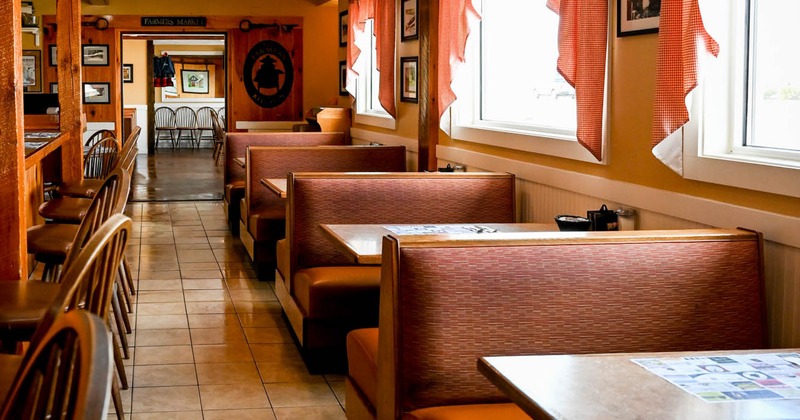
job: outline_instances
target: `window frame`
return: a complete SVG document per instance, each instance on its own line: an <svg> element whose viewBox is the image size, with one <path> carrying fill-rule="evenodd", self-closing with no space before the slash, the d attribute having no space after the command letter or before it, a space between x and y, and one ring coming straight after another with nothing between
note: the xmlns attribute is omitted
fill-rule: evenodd
<svg viewBox="0 0 800 420"><path fill-rule="evenodd" d="M745 63L748 58L745 51L749 42L745 26L748 21L748 8L751 0L736 0L724 5L714 2L712 6L720 21L730 23L722 28L708 28L711 35L723 46L717 59L703 53L699 54L701 73L698 86L688 97L690 108L690 120L683 129L683 178L800 198L800 183L796 182L800 174L800 153L797 159L788 159L796 153L773 149L776 153L768 153L764 148L743 146L743 137L748 129L745 125L746 80L747 74ZM721 6L729 9L720 10Z"/></svg>
<svg viewBox="0 0 800 420"><path fill-rule="evenodd" d="M466 47L466 62L461 69L457 79L453 82L458 98L442 118L444 127L449 123L450 137L456 141L463 141L527 152L530 152L604 165L608 165L609 111L609 65L612 38L609 12L606 57L606 78L604 84L603 129L602 161L598 161L589 151L578 142L575 134L564 133L564 130L548 130L541 127L524 126L510 123L485 121L481 119L480 110L481 95L480 84L473 81L480 80L482 61L475 58L480 56L480 28L472 32L468 39ZM544 8L546 13L555 13ZM611 1L608 8L611 10Z"/></svg>
<svg viewBox="0 0 800 420"><path fill-rule="evenodd" d="M365 24L365 29L363 38L358 41L364 42L363 39L367 39L369 43L368 45L359 45L361 52L356 62L353 66L361 71L357 74L354 99L354 121L355 123L390 129L396 129L396 120L377 103L377 107L368 108L367 106L373 101L365 95L370 95L375 87L379 87L379 80L373 82L374 76L377 73L376 50L377 41L374 34L374 20L369 18Z"/></svg>

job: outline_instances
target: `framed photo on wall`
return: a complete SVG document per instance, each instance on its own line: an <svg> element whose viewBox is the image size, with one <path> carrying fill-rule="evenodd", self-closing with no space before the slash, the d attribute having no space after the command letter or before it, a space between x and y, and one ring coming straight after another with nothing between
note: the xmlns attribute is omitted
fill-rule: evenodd
<svg viewBox="0 0 800 420"><path fill-rule="evenodd" d="M651 33L657 33L660 19L660 10L661 0L617 0L617 36L619 37Z"/></svg>
<svg viewBox="0 0 800 420"><path fill-rule="evenodd" d="M50 85L50 93L58 93L58 83L56 82L51 82Z"/></svg>
<svg viewBox="0 0 800 420"><path fill-rule="evenodd" d="M42 55L40 50L23 50L22 55L23 87L25 92L41 92L42 90L41 59Z"/></svg>
<svg viewBox="0 0 800 420"><path fill-rule="evenodd" d="M123 83L133 83L133 64L122 64L122 69L121 67L122 75L122 79Z"/></svg>
<svg viewBox="0 0 800 420"><path fill-rule="evenodd" d="M348 19L348 13L346 10L339 13L339 46L344 48L347 44L348 34L348 26L349 28Z"/></svg>
<svg viewBox="0 0 800 420"><path fill-rule="evenodd" d="M206 70L189 70L183 69L181 72L181 87L183 93L208 94L209 92L209 72Z"/></svg>
<svg viewBox="0 0 800 420"><path fill-rule="evenodd" d="M84 44L82 47L82 66L109 66L109 46L106 44Z"/></svg>
<svg viewBox="0 0 800 420"><path fill-rule="evenodd" d="M89 83L83 83L83 104L110 104L110 83L102 82L91 82Z"/></svg>
<svg viewBox="0 0 800 420"><path fill-rule="evenodd" d="M418 27L417 20L418 0L403 0L401 14L401 29L402 27L401 40L404 41L418 39Z"/></svg>
<svg viewBox="0 0 800 420"><path fill-rule="evenodd" d="M418 101L417 85L418 77L418 57L401 57L401 66L400 70L401 78L401 95L400 100L403 102L408 102L417 103Z"/></svg>
<svg viewBox="0 0 800 420"><path fill-rule="evenodd" d="M346 61L339 61L339 92L340 96L345 96L350 95L346 89L346 84L347 72Z"/></svg>

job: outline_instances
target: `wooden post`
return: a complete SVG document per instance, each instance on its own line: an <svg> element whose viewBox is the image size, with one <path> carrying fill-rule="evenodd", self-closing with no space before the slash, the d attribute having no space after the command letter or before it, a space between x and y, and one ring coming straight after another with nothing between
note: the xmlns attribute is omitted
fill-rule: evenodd
<svg viewBox="0 0 800 420"><path fill-rule="evenodd" d="M152 78L153 72L153 57L155 53L154 45L152 40L147 40L146 47L146 51L147 57L146 61L147 77L147 92L146 97L147 105L147 121L149 121L147 145L147 155L155 155L155 139L157 134L155 128L155 89Z"/></svg>
<svg viewBox="0 0 800 420"><path fill-rule="evenodd" d="M0 54L3 58L0 62L0 107L0 134L0 180L0 196L3 200L0 209L0 280L23 280L27 274L27 256L24 190L25 186L24 135L22 55L21 42L21 3L17 1L5 1L0 4Z"/></svg>
<svg viewBox="0 0 800 420"><path fill-rule="evenodd" d="M62 162L62 179L67 182L75 182L81 180L83 175L83 146L82 138L85 127L85 122L82 115L82 104L83 88L81 84L81 4L80 0L57 0L57 33L56 38L58 54L58 77L60 112L60 131L70 136L61 148Z"/></svg>
<svg viewBox="0 0 800 420"><path fill-rule="evenodd" d="M421 0L419 4L418 16L419 30L419 59L418 90L419 94L418 151L418 170L436 170L437 164L435 149L438 142L439 128L438 99L436 95L438 86L437 73L438 37L438 0Z"/></svg>

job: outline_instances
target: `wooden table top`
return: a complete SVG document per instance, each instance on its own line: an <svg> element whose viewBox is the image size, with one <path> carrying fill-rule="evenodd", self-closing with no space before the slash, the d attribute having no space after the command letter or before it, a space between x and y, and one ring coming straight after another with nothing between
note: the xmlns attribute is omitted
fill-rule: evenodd
<svg viewBox="0 0 800 420"><path fill-rule="evenodd" d="M235 157L231 160L236 164L238 165L242 168L245 168L246 166L246 161L244 157Z"/></svg>
<svg viewBox="0 0 800 420"><path fill-rule="evenodd" d="M287 197L287 178L261 178L260 183L279 197L283 199Z"/></svg>
<svg viewBox="0 0 800 420"><path fill-rule="evenodd" d="M766 353L796 353L799 349L772 349L768 350L609 354L593 355L556 355L483 357L478 360L478 370L528 414L535 419L732 419L800 418L800 399L756 400L745 400L718 402L708 402L684 390L630 360L644 358L667 358L706 355L720 355Z"/></svg>
<svg viewBox="0 0 800 420"><path fill-rule="evenodd" d="M476 234L487 233L494 231L502 233L517 232L558 231L556 224L524 223L472 224L444 224L414 225L392 224L322 224L321 228L327 232L343 250L353 257L354 261L359 264L374 265L381 263L382 243L383 236L393 233L385 227L402 227L431 226L444 228L449 227L464 227L475 229L472 233ZM439 234L443 238L448 238L449 234ZM480 232L479 228L487 228Z"/></svg>

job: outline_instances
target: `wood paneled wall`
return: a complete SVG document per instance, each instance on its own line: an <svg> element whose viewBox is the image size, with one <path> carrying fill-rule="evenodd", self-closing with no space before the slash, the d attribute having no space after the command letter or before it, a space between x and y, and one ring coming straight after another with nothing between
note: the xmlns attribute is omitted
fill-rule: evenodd
<svg viewBox="0 0 800 420"><path fill-rule="evenodd" d="M82 16L83 27L81 31L83 44L109 45L109 66L81 66L83 82L110 82L110 104L84 104L84 111L89 122L113 121L117 127L121 127L121 85L120 40L123 31L200 33L204 32L225 33L228 37L228 48L225 66L227 74L226 96L229 126L234 128L236 121L293 121L302 120L303 106L303 17L259 17L257 22L253 22L249 31L240 30L241 22L253 17L208 17L206 27L141 27L141 16L102 16L110 22L106 30L98 30L94 24L100 16ZM292 64L292 74L281 73L281 83L291 76L293 85L285 100L273 106L266 107L259 105L245 87L245 80L254 78L262 62L251 68L249 74L245 74L244 64L253 47L264 41L274 41L281 45L287 52ZM50 66L49 47L55 44L55 37L58 30L54 16L43 16L43 59L44 67L43 76L44 90L49 91L50 83L57 80L56 67ZM276 92L262 87L258 93L269 96ZM283 71L283 67L278 63L278 70Z"/></svg>

